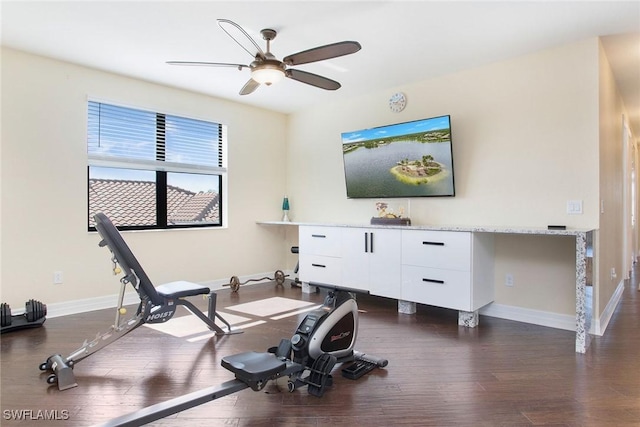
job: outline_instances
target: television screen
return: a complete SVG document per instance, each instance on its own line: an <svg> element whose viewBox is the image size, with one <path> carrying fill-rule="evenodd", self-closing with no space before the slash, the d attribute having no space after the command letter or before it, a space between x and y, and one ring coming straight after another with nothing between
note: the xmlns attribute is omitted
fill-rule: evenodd
<svg viewBox="0 0 640 427"><path fill-rule="evenodd" d="M450 115L443 116L361 130L341 133L347 194L347 198L384 198L440 196L455 196Z"/></svg>

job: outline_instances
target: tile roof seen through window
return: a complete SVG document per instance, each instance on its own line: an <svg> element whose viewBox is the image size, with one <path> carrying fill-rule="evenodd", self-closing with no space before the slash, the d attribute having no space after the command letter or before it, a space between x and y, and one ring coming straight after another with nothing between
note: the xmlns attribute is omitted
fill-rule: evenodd
<svg viewBox="0 0 640 427"><path fill-rule="evenodd" d="M89 225L94 226L93 216L98 212L104 212L117 226L151 226L156 224L156 186L154 182L125 180L101 179L89 179ZM211 191L195 193L175 186L167 185L167 203L168 225L203 223L219 224L220 217L218 193Z"/></svg>

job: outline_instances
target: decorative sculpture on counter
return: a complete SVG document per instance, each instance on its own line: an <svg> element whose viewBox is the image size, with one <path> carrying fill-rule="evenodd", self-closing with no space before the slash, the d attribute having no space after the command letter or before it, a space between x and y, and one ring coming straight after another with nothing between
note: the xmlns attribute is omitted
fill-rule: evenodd
<svg viewBox="0 0 640 427"><path fill-rule="evenodd" d="M388 202L378 201L376 204L376 210L379 216L371 218L371 224L382 225L411 225L410 219L404 217L404 207L399 205L398 210L398 214L394 213L393 209L390 209Z"/></svg>

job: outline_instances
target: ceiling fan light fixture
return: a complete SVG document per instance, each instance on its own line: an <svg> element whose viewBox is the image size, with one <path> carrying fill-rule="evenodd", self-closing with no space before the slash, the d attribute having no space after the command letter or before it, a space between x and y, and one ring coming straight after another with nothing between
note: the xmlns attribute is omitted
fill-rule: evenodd
<svg viewBox="0 0 640 427"><path fill-rule="evenodd" d="M251 77L252 79L261 84L270 85L278 82L284 79L285 76L283 68L277 65L273 64L264 64L259 67L252 70Z"/></svg>

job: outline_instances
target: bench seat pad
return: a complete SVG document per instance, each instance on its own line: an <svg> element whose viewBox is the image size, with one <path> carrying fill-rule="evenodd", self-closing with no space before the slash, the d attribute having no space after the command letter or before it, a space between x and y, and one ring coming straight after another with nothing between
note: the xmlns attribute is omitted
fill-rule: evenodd
<svg viewBox="0 0 640 427"><path fill-rule="evenodd" d="M196 283L185 281L177 281L164 284L156 287L156 292L161 296L167 298L179 298L198 295L209 294L210 288L201 285Z"/></svg>

